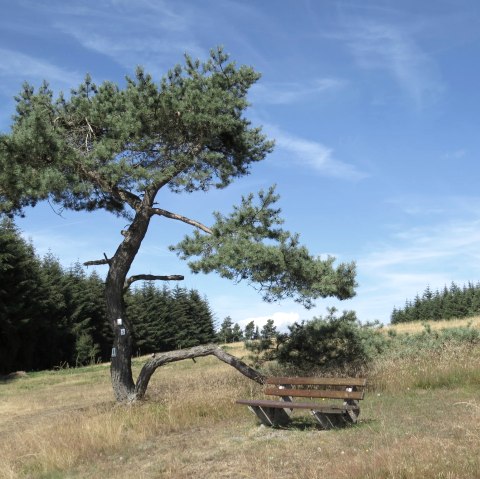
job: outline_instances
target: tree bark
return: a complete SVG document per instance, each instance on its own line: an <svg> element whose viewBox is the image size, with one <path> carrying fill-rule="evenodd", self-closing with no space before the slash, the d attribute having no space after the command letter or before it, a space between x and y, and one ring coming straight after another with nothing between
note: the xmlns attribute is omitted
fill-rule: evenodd
<svg viewBox="0 0 480 479"><path fill-rule="evenodd" d="M129 401L135 399L135 385L132 375L131 363L132 341L132 331L131 324L126 315L123 295L127 274L144 238L148 228L151 216L143 209L139 209L125 235L124 239L113 256L109 261L109 269L105 284L105 289L107 312L108 319L112 327L114 338L111 357L111 364L110 368L113 392L117 401Z"/></svg>
<svg viewBox="0 0 480 479"><path fill-rule="evenodd" d="M143 399L150 380L156 369L168 363L188 359L192 359L205 356L212 355L216 357L220 360L232 366L248 378L260 384L264 384L266 377L259 372L252 368L236 357L226 352L215 344L208 344L210 345L198 346L190 348L162 353L149 360L143 367L138 377L133 397L130 399L137 400Z"/></svg>
<svg viewBox="0 0 480 479"><path fill-rule="evenodd" d="M112 349L110 370L111 374L112 387L116 400L120 402L133 399L135 386L133 379L131 365L132 338L130 323L126 317L123 297L118 291L114 284L109 287L106 284L107 308L107 313L113 329L114 339Z"/></svg>

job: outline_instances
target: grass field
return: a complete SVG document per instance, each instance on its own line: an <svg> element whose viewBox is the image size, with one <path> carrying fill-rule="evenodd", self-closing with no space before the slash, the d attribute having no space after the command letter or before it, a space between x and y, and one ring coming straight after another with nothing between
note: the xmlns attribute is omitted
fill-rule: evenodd
<svg viewBox="0 0 480 479"><path fill-rule="evenodd" d="M474 317L463 319L455 319L439 321L432 321L428 323L432 330L439 330L456 327L464 327L469 325L475 328L480 328L480 316L476 316L478 317ZM407 322L388 326L384 328L387 332L389 330L393 330L399 333L417 333L424 329L424 322Z"/></svg>
<svg viewBox="0 0 480 479"><path fill-rule="evenodd" d="M480 351L470 346L457 344L432 353L423 352L403 357L385 357L373 364L368 374L370 387L363 402L359 424L343 430L319 431L310 417L297 414L293 424L284 430L259 427L254 416L245 408L234 404L236 398L261 397L261 388L215 358L207 358L170 364L158 370L152 379L148 401L131 406L118 406L113 402L107 365L30 374L26 377L0 383L0 478L273 478L458 478L480 478ZM246 354L241 345L236 345L228 351L241 357Z"/></svg>

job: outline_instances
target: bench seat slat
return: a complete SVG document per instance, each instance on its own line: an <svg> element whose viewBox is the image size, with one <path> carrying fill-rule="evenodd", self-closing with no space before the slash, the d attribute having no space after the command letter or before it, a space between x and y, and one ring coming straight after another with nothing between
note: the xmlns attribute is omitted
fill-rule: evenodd
<svg viewBox="0 0 480 479"><path fill-rule="evenodd" d="M365 387L367 382L366 378L335 378L313 377L268 377L265 384L288 385L314 385L337 386Z"/></svg>
<svg viewBox="0 0 480 479"><path fill-rule="evenodd" d="M351 391L329 390L318 390L310 389L312 390L300 389L286 389L275 388L266 388L264 392L266 395L285 396L316 398L341 399L345 399L360 400L364 398L364 391Z"/></svg>
<svg viewBox="0 0 480 479"><path fill-rule="evenodd" d="M343 407L339 406L327 405L310 402L292 402L282 401L260 400L237 400L235 403L250 406L255 406L288 409L306 409L320 411L333 414L340 414L344 413L348 410L353 410L358 409L358 407L352 406L345 406Z"/></svg>

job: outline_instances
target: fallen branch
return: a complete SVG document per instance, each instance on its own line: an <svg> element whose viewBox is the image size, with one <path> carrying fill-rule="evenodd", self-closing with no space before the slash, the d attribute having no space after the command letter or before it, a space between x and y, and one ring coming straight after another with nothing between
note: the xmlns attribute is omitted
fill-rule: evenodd
<svg viewBox="0 0 480 479"><path fill-rule="evenodd" d="M141 370L136 383L134 398L138 400L144 397L149 381L155 370L165 364L186 359L193 359L197 357L201 357L211 355L228 364L236 369L246 377L260 384L264 384L266 378L264 375L252 368L236 357L226 352L218 346L213 344L200 346L179 350L156 354L154 358L148 360Z"/></svg>

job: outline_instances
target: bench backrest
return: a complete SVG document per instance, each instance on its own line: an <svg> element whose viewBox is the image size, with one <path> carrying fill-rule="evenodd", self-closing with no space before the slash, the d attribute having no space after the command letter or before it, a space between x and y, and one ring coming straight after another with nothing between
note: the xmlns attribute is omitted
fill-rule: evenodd
<svg viewBox="0 0 480 479"><path fill-rule="evenodd" d="M337 378L291 377L271 377L266 380L267 387L264 392L268 395L313 398L341 399L346 400L359 400L363 399L366 385L366 379L362 378Z"/></svg>

